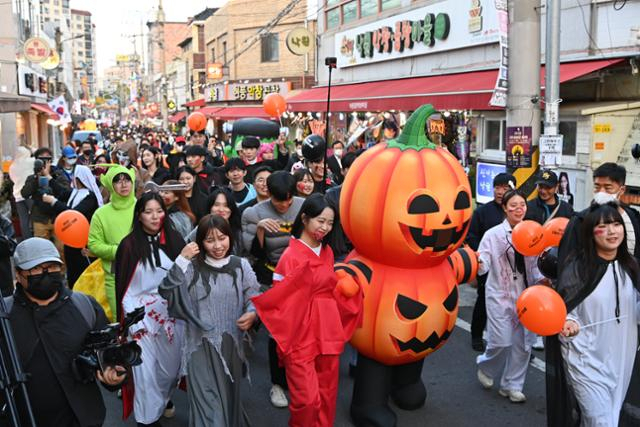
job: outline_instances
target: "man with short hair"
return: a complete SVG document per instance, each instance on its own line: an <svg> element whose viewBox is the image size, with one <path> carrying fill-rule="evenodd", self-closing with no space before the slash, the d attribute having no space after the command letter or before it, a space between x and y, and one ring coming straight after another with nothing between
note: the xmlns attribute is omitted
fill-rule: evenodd
<svg viewBox="0 0 640 427"><path fill-rule="evenodd" d="M87 139L80 144L80 154L77 160L77 164L82 165L88 166L92 165L94 157L94 149L95 145L91 141L93 140Z"/></svg>
<svg viewBox="0 0 640 427"><path fill-rule="evenodd" d="M254 171L254 175L252 183L254 189L256 193L256 197L243 205L240 209L241 213L248 208L266 200L269 200L270 196L267 184L268 177L274 172L269 166L263 165L259 165Z"/></svg>
<svg viewBox="0 0 640 427"><path fill-rule="evenodd" d="M342 164L341 162L344 151L344 146L343 141L337 140L332 143L332 150L333 152L331 156L327 158L327 164L333 175L334 182L339 185L343 182L344 176L342 172Z"/></svg>
<svg viewBox="0 0 640 427"><path fill-rule="evenodd" d="M241 209L248 202L256 198L256 193L254 188L251 184L245 183L244 179L247 174L246 166L243 160L239 158L232 158L226 161L224 168L226 177L229 181L229 186L231 189L237 206Z"/></svg>
<svg viewBox="0 0 640 427"><path fill-rule="evenodd" d="M224 185L226 180L223 170L214 167L206 163L207 150L202 146L198 145L190 145L186 147L185 153L187 164L197 172L198 176L197 183L204 194L208 194L212 185L220 186Z"/></svg>
<svg viewBox="0 0 640 427"><path fill-rule="evenodd" d="M110 387L120 385L125 379L126 368L120 366L106 367L104 371L96 371L95 376L79 378L79 371L74 369L75 358L82 350L87 332L104 328L108 322L101 307L93 298L83 294L74 293L65 286L62 274L62 262L54 245L48 240L35 237L24 240L16 247L14 259L18 284L13 296L5 299L18 355L23 369L29 376L26 386L36 423L40 427L68 426L73 427L103 425L106 411L100 391L96 384L95 378ZM21 418L26 421L26 405L20 394L16 398Z"/></svg>
<svg viewBox="0 0 640 427"><path fill-rule="evenodd" d="M476 252L484 235L488 230L501 223L504 219L504 211L502 207L502 199L505 193L511 189L515 189L517 183L513 175L506 173L498 173L493 180L493 185L494 199L487 203L476 208L472 215L469 231L465 242ZM472 348L479 352L484 352L486 345L483 339L483 332L486 326L487 318L485 299L485 287L487 275L477 276L477 298L474 307L471 325L471 332Z"/></svg>
<svg viewBox="0 0 640 427"><path fill-rule="evenodd" d="M557 194L558 178L556 174L550 170L541 170L535 183L538 193L537 197L527 203L527 210L525 220L533 220L543 225L552 218L570 218L573 214L573 208L567 203L559 199Z"/></svg>
<svg viewBox="0 0 640 427"><path fill-rule="evenodd" d="M291 228L305 199L294 196L296 192L295 178L289 173L284 171L276 171L268 177L267 182L270 198L245 210L242 216L242 232L244 248L255 257L254 269L258 280L264 288L271 287L273 282L273 272L282 254L287 247L291 238ZM284 390L287 386L284 369L279 366L275 340L269 338L269 358L272 386L270 393L271 402L273 406L281 408L286 407L288 403Z"/></svg>

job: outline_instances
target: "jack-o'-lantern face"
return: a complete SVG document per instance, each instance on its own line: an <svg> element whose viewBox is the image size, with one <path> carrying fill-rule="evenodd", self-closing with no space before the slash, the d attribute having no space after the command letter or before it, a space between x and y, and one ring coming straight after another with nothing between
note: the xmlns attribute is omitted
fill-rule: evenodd
<svg viewBox="0 0 640 427"><path fill-rule="evenodd" d="M391 267L358 257L348 260L348 264L358 266L360 283L368 283L362 287L364 292L363 322L353 335L352 344L364 355L389 365L409 363L423 358L438 349L448 339L454 328L458 309L458 293L455 276L448 262L444 262L436 266L423 269L410 269Z"/></svg>
<svg viewBox="0 0 640 427"><path fill-rule="evenodd" d="M423 120L422 125L408 122L399 140L380 144L368 150L353 163L342 187L340 205L340 217L343 228L359 253L375 261L386 262L393 260L393 265L419 268L438 264L462 244L470 223L472 213L471 204L471 190L465 171L455 157L444 148L436 147L425 138ZM408 127L422 130L416 138L424 141L411 145L412 137L404 137Z"/></svg>
<svg viewBox="0 0 640 427"><path fill-rule="evenodd" d="M446 251L453 245L459 243L467 231L469 220L464 213L471 208L470 195L464 187L460 186L456 191L437 195L425 190L418 190L410 197L407 203L407 212L409 217L406 223L400 223L400 227L408 245L417 255L425 251L436 253Z"/></svg>

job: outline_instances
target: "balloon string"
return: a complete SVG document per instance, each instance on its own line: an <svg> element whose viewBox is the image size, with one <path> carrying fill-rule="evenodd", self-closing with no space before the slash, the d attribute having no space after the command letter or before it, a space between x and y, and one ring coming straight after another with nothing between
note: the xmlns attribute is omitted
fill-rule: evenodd
<svg viewBox="0 0 640 427"><path fill-rule="evenodd" d="M580 327L580 329L584 329L590 327L595 326L617 320L623 319L629 316L627 315L622 316L616 317L601 321L591 323L584 326Z"/></svg>

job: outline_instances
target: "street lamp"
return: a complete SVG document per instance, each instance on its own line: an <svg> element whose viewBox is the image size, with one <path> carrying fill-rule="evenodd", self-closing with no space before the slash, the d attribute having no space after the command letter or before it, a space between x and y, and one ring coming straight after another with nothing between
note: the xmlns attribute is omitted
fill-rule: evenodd
<svg viewBox="0 0 640 427"><path fill-rule="evenodd" d="M327 104L326 111L325 141L324 160L323 178L322 185L322 189L323 193L326 193L327 165L327 150L329 142L330 104L331 82L332 69L336 68L337 64L337 57L325 57L325 64L328 68L329 73L328 80Z"/></svg>

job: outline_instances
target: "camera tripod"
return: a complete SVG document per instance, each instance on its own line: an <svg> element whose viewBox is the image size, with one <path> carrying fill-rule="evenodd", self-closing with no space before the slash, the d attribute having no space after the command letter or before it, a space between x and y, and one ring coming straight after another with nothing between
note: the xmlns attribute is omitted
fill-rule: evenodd
<svg viewBox="0 0 640 427"><path fill-rule="evenodd" d="M0 383L1 395L4 399L4 404L1 409L3 413L8 412L11 421L11 425L15 427L36 427L36 424L27 391L26 382L28 379L27 375L23 372L14 340L5 299L0 296ZM22 421L17 407L15 393L21 395L24 406L23 417L27 419Z"/></svg>

